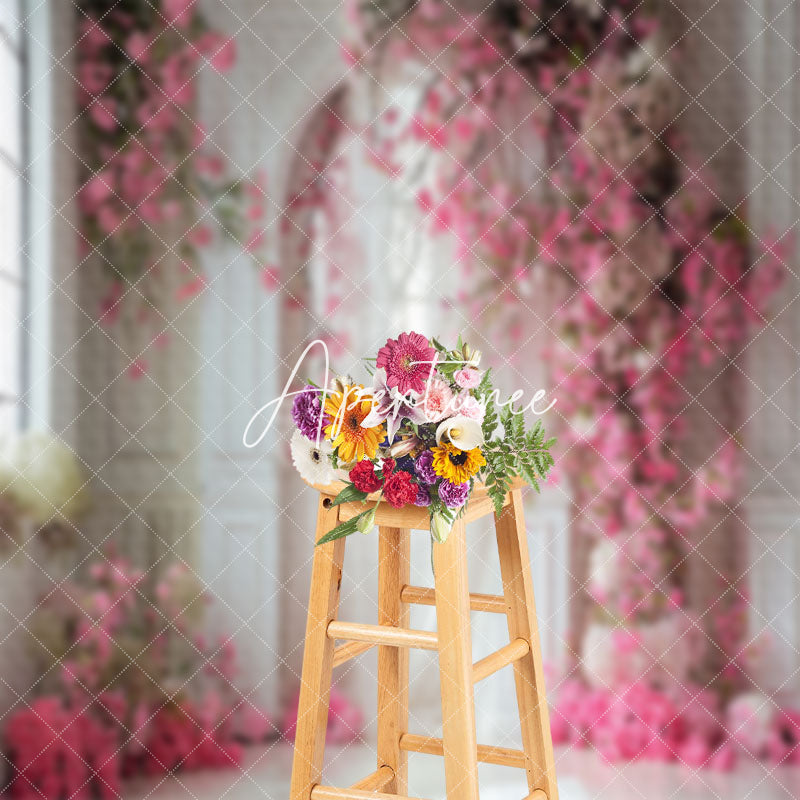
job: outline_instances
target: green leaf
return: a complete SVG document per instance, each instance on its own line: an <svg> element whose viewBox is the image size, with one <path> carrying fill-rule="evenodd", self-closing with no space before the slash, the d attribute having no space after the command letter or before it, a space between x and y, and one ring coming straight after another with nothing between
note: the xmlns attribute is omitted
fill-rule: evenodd
<svg viewBox="0 0 800 800"><path fill-rule="evenodd" d="M346 502L359 501L363 501L368 497L368 493L362 491L357 489L354 484L349 484L343 489L342 489L332 502L330 506L336 506Z"/></svg>
<svg viewBox="0 0 800 800"><path fill-rule="evenodd" d="M318 546L349 535L353 533L357 530L357 522L358 516L352 519L338 525L326 534L320 538L316 544Z"/></svg>
<svg viewBox="0 0 800 800"><path fill-rule="evenodd" d="M355 517L340 524L320 538L316 544L318 546L343 537L350 535L358 530L359 521L368 514L374 514L374 508L370 508Z"/></svg>

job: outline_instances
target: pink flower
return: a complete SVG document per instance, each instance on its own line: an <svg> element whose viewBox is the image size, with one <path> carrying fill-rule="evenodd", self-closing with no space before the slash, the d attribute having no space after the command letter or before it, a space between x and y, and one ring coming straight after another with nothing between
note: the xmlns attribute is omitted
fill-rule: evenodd
<svg viewBox="0 0 800 800"><path fill-rule="evenodd" d="M331 695L327 736L328 740L337 744L347 744L355 740L360 734L363 727L363 715L361 709L338 692L332 691Z"/></svg>
<svg viewBox="0 0 800 800"><path fill-rule="evenodd" d="M142 358L136 358L130 364L127 371L129 377L135 380L138 380L147 374L149 367L148 362Z"/></svg>
<svg viewBox="0 0 800 800"><path fill-rule="evenodd" d="M108 172L99 172L90 179L82 188L80 194L80 198L82 209L86 212L91 212L113 194L112 175Z"/></svg>
<svg viewBox="0 0 800 800"><path fill-rule="evenodd" d="M162 218L161 208L156 198L149 198L138 207L138 214L142 220L151 223L159 222Z"/></svg>
<svg viewBox="0 0 800 800"><path fill-rule="evenodd" d="M264 266L261 271L261 282L265 289L272 291L276 290L280 285L280 273L278 268L273 266Z"/></svg>
<svg viewBox="0 0 800 800"><path fill-rule="evenodd" d="M185 68L185 61L180 52L165 61L162 67L161 78L163 91L173 102L179 105L186 105L192 102L195 95L193 83Z"/></svg>
<svg viewBox="0 0 800 800"><path fill-rule="evenodd" d="M433 229L438 232L450 230L452 223L452 214L448 205L444 202L436 204L430 189L424 188L417 194L417 204L424 213L431 218Z"/></svg>
<svg viewBox="0 0 800 800"><path fill-rule="evenodd" d="M425 392L422 402L422 410L428 422L437 422L455 413L454 402L454 396L447 382L439 378L434 378L425 384Z"/></svg>
<svg viewBox="0 0 800 800"><path fill-rule="evenodd" d="M195 165L199 173L210 178L220 178L224 171L224 163L221 157L216 156L200 155L195 160Z"/></svg>
<svg viewBox="0 0 800 800"><path fill-rule="evenodd" d="M264 243L264 232L260 230L256 230L249 236L245 244L245 250L250 253L251 253L258 249Z"/></svg>
<svg viewBox="0 0 800 800"><path fill-rule="evenodd" d="M162 12L168 22L179 27L186 27L191 20L194 10L195 0L162 0Z"/></svg>
<svg viewBox="0 0 800 800"><path fill-rule="evenodd" d="M459 370L454 373L454 379L457 385L465 389L471 389L477 387L480 382L482 373L475 369L471 368L465 368Z"/></svg>
<svg viewBox="0 0 800 800"><path fill-rule="evenodd" d="M111 132L115 130L118 124L115 117L116 109L116 102L114 98L107 97L93 103L89 108L89 115L96 125L101 129L107 132Z"/></svg>
<svg viewBox="0 0 800 800"><path fill-rule="evenodd" d="M109 64L99 61L90 60L80 61L78 68L78 81L84 91L90 95L97 95L103 92L107 88L112 77L112 70Z"/></svg>
<svg viewBox="0 0 800 800"><path fill-rule="evenodd" d="M210 58L210 62L213 68L221 73L227 72L234 66L236 59L236 44L234 39L230 38L224 42L221 46L215 48Z"/></svg>
<svg viewBox="0 0 800 800"><path fill-rule="evenodd" d="M252 181L245 182L244 189L245 193L249 198L255 202L262 202L266 197L266 191L265 187L267 182L267 177L265 171L259 167Z"/></svg>
<svg viewBox="0 0 800 800"><path fill-rule="evenodd" d="M751 756L760 757L765 754L769 743L771 726L774 714L774 707L772 698L754 691L742 694L733 699L729 705L727 711L726 727L732 739L739 747Z"/></svg>
<svg viewBox="0 0 800 800"><path fill-rule="evenodd" d="M456 397L454 404L456 412L463 416L476 421L482 424L486 411L485 405L476 398L467 394Z"/></svg>
<svg viewBox="0 0 800 800"><path fill-rule="evenodd" d="M400 393L405 395L411 392L421 393L425 390L426 382L432 371L436 352L423 335L414 332L403 333L395 340L389 339L377 354L376 367L386 369L387 385L391 388L397 388Z"/></svg>
<svg viewBox="0 0 800 800"><path fill-rule="evenodd" d="M205 225L198 225L187 234L187 238L194 247L204 247L209 245L213 239L213 233L210 227Z"/></svg>
<svg viewBox="0 0 800 800"><path fill-rule="evenodd" d="M106 204L101 206L97 213L97 221L100 228L105 234L112 234L118 230L122 223L122 218L116 209L110 205Z"/></svg>
<svg viewBox="0 0 800 800"><path fill-rule="evenodd" d="M721 745L711 758L708 764L709 769L721 772L730 772L736 766L737 756L737 751L729 741Z"/></svg>
<svg viewBox="0 0 800 800"><path fill-rule="evenodd" d="M150 36L143 31L137 30L132 33L128 38L125 48L130 58L135 62L142 62L151 44Z"/></svg>
<svg viewBox="0 0 800 800"><path fill-rule="evenodd" d="M705 766L710 759L712 754L710 745L703 737L695 734L690 734L687 740L680 746L678 754L678 759L685 765L690 767L697 768Z"/></svg>
<svg viewBox="0 0 800 800"><path fill-rule="evenodd" d="M237 738L247 743L255 743L264 741L273 734L274 728L270 717L267 712L260 708L255 707L251 702L243 700L236 710L233 720L235 733Z"/></svg>
<svg viewBox="0 0 800 800"><path fill-rule="evenodd" d="M201 293L207 287L207 281L203 275L198 275L197 277L179 287L176 291L176 299L180 301L185 301Z"/></svg>
<svg viewBox="0 0 800 800"><path fill-rule="evenodd" d="M778 712L772 722L767 748L767 754L771 763L776 764L800 764L800 711L787 709Z"/></svg>
<svg viewBox="0 0 800 800"><path fill-rule="evenodd" d="M81 48L93 53L106 45L111 41L108 34L101 24L91 18L85 18L80 22L79 29L81 37L79 43Z"/></svg>

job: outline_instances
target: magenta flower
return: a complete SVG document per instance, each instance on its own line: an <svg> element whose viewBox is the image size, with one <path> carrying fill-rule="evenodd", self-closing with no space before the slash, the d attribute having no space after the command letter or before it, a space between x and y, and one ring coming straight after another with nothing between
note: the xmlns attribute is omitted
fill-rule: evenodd
<svg viewBox="0 0 800 800"><path fill-rule="evenodd" d="M433 361L436 353L434 349L423 335L413 332L400 334L396 340L391 339L378 351L376 365L385 369L387 377L387 385L391 388L397 388L401 394L406 395L410 392L422 393L433 368Z"/></svg>

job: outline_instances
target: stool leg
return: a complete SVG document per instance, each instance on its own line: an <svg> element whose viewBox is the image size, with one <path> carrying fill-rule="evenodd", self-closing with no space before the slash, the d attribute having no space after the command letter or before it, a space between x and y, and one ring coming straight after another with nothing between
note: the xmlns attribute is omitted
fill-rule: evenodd
<svg viewBox="0 0 800 800"><path fill-rule="evenodd" d="M448 800L478 800L477 746L472 673L472 657L470 619L470 604L467 567L465 527L463 520L457 520L445 544L436 542L433 546L437 624L442 705L444 764Z"/></svg>
<svg viewBox="0 0 800 800"><path fill-rule="evenodd" d="M400 736L408 732L408 705L409 649L404 647L378 646L378 739L377 743L378 767L388 766L395 772L395 777L383 791L390 794L408 795L408 760L407 753L399 749ZM401 601L401 591L410 581L410 529L379 527L378 624L405 628L409 627L409 606Z"/></svg>
<svg viewBox="0 0 800 800"><path fill-rule="evenodd" d="M521 490L511 492L511 501L495 519L501 572L507 609L508 626L511 639L522 638L530 643L529 653L514 664L514 670L523 746L526 757L526 771L530 791L543 790L549 800L558 800L557 788L548 710L545 692L543 668L522 503Z"/></svg>
<svg viewBox="0 0 800 800"><path fill-rule="evenodd" d="M341 538L315 548L309 602L292 774L289 800L309 800L313 787L321 781L333 664L334 643L327 635L328 624L337 616L345 540ZM318 514L315 542L338 523L338 507L326 508L321 496Z"/></svg>

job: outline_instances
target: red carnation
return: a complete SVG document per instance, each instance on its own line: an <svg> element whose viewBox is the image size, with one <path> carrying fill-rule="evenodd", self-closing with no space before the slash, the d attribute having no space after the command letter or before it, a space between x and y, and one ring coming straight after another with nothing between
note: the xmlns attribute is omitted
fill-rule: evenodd
<svg viewBox="0 0 800 800"><path fill-rule="evenodd" d="M374 466L371 461L364 459L357 463L349 472L349 477L357 489L364 492L369 493L376 491L381 488L382 482L375 472Z"/></svg>
<svg viewBox="0 0 800 800"><path fill-rule="evenodd" d="M410 473L403 471L398 471L389 476L385 482L383 495L389 504L396 508L401 508L406 505L413 503L417 496L417 486L412 480Z"/></svg>
<svg viewBox="0 0 800 800"><path fill-rule="evenodd" d="M381 472L384 478L388 478L393 472L396 466L396 461L392 458L386 458L382 460Z"/></svg>

